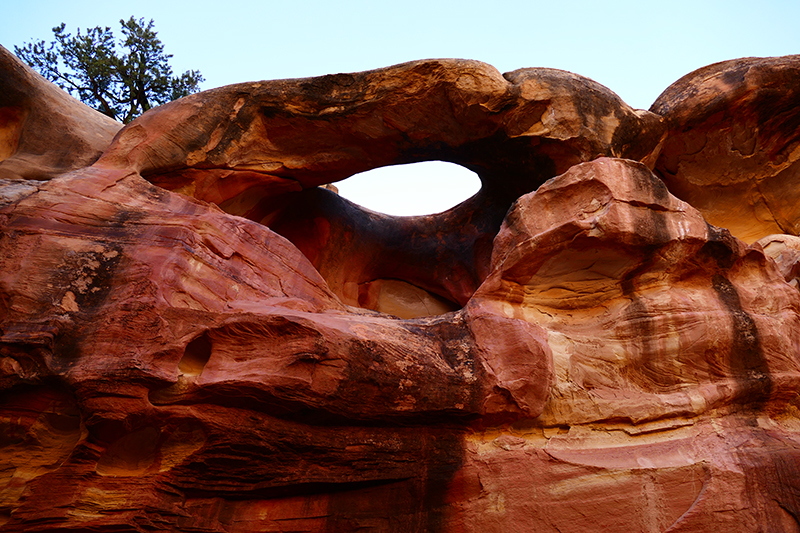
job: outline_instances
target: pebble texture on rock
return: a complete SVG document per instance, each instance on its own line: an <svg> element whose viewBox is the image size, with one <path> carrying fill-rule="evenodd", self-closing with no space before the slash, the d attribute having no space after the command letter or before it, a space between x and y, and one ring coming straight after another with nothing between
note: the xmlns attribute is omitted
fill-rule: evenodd
<svg viewBox="0 0 800 533"><path fill-rule="evenodd" d="M424 60L363 73L241 84L205 91L152 110L123 128L57 90L0 48L0 467L0 531L618 532L800 532L800 298L796 215L798 58L743 59L705 67L670 86L649 111L634 110L594 81L554 69L524 69L504 74L473 60ZM474 197L442 214L395 218L361 208L321 186L373 167L427 160L448 160L477 172L484 186Z"/></svg>

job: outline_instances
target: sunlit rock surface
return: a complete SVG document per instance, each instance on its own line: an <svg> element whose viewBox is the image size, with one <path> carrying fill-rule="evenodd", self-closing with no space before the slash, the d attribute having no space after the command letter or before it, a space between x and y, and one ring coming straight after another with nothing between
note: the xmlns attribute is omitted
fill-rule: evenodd
<svg viewBox="0 0 800 533"><path fill-rule="evenodd" d="M115 127L60 94L3 50L3 64L0 109L25 107L77 126L46 130L40 120L6 120L0 147L8 173L0 185L0 528L4 531L309 531L800 532L800 419L798 413L800 306L797 279L800 245L785 225L748 226L746 209L716 220L738 193L744 202L763 182L757 162L737 186L697 200L685 185L731 163L723 156L688 159L686 133L704 120L703 135L720 139L740 121L787 150L787 169L793 168L790 106L754 118L736 104L736 83L692 88L693 74L669 88L649 112L631 109L609 90L581 76L550 69L526 69L502 75L486 64L459 60L420 61L370 72L236 85L207 91L148 112L110 139ZM422 217L394 217L366 210L321 187L372 167L431 159L452 161L476 171L484 184L479 194L446 212ZM743 61L766 80L783 75L785 94L796 94L796 58ZM685 119L678 101L711 91L726 121ZM789 174L763 170L787 207L796 202Z"/></svg>

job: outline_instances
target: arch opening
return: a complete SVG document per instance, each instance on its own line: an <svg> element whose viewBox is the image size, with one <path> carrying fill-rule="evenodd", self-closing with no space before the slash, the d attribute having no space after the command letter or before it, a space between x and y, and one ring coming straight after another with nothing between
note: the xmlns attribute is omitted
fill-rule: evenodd
<svg viewBox="0 0 800 533"><path fill-rule="evenodd" d="M427 161L377 168L357 174L334 184L340 195L350 201L372 211L395 216L417 216L441 213L459 204L476 194L481 189L481 182L477 174L460 165L442 161Z"/></svg>

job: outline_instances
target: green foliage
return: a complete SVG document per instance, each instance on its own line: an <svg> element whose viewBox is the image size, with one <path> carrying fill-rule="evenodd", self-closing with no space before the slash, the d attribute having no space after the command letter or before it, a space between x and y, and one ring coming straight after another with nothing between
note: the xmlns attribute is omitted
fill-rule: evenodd
<svg viewBox="0 0 800 533"><path fill-rule="evenodd" d="M15 54L45 77L85 103L114 119L126 123L153 107L198 91L203 78L198 70L189 70L178 76L174 76L168 61L172 56L164 53L164 47L153 28L153 19L146 24L144 20L131 17L128 21L120 20L122 36L117 42L110 28L94 27L82 34L79 28L75 36L65 32L65 23L53 29L55 40L47 44L42 40L15 47Z"/></svg>

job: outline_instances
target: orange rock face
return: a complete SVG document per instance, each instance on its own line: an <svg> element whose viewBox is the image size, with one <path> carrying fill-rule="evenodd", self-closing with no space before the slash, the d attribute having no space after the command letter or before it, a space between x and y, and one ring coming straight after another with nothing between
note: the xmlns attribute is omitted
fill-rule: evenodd
<svg viewBox="0 0 800 533"><path fill-rule="evenodd" d="M30 182L37 180L46 180L68 171L84 167L93 163L107 147L114 135L122 128L121 124L77 101L33 71L0 45L0 145L0 179L5 185L7 181L26 180Z"/></svg>
<svg viewBox="0 0 800 533"><path fill-rule="evenodd" d="M711 153L686 148L697 131L716 142L754 120L729 84L717 85L720 118L698 118L675 102L700 97L691 75L667 90L650 112L631 109L610 91L585 78L552 69L526 69L502 75L486 64L454 60L421 61L364 73L236 85L207 91L152 110L120 130L71 101L1 50L3 61L0 135L0 368L0 528L4 531L522 531L585 532L800 531L800 414L800 294L797 287L799 238L732 218L711 220L733 197L750 198L766 181L792 206L791 184L753 159L753 172L719 194L719 204L693 196L692 187L733 156L706 143ZM429 159L449 160L477 171L484 185L476 196L446 212L422 217L393 217L368 211L319 186L370 168ZM755 125L758 148L768 140L792 167L789 105L778 119L762 112ZM794 79L795 58L743 61L763 79ZM47 117L63 117L64 128L45 129ZM753 158L776 158L753 148Z"/></svg>
<svg viewBox="0 0 800 533"><path fill-rule="evenodd" d="M668 88L651 107L651 111L665 117L670 131L655 168L672 192L699 209L710 223L727 228L737 237L749 243L771 234L800 234L800 211L796 191L800 182L800 55L777 58L746 58L714 64L689 74Z"/></svg>

